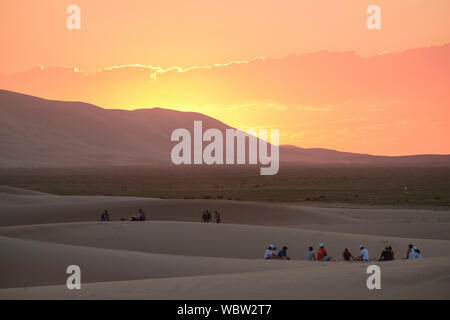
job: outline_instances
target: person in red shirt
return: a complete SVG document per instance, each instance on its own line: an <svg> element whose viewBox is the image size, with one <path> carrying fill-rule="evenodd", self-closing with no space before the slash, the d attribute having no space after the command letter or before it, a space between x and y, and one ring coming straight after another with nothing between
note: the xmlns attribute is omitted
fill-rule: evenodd
<svg viewBox="0 0 450 320"><path fill-rule="evenodd" d="M215 211L215 219L216 223L220 223L221 221L221 217L220 213L216 210Z"/></svg>
<svg viewBox="0 0 450 320"><path fill-rule="evenodd" d="M327 253L324 247L324 245L325 244L321 243L319 244L319 248L317 252L317 260L320 261L330 261L331 259L331 257L328 257Z"/></svg>
<svg viewBox="0 0 450 320"><path fill-rule="evenodd" d="M351 253L346 247L343 253L343 259L346 261L350 261L354 259L354 258Z"/></svg>

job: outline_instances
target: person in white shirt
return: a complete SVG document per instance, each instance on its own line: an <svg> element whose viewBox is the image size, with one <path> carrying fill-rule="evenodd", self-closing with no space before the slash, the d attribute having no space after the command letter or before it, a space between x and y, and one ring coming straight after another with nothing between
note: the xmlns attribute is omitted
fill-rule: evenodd
<svg viewBox="0 0 450 320"><path fill-rule="evenodd" d="M415 257L414 247L411 243L410 245L409 243L406 257L406 259L414 259Z"/></svg>
<svg viewBox="0 0 450 320"><path fill-rule="evenodd" d="M276 250L276 246L273 244L271 244L266 250L264 255L264 259L273 259L278 258L278 257L275 250Z"/></svg>
<svg viewBox="0 0 450 320"><path fill-rule="evenodd" d="M308 249L307 253L306 254L306 260L309 261L315 261L316 259L315 255L313 251L313 247L310 246Z"/></svg>
<svg viewBox="0 0 450 320"><path fill-rule="evenodd" d="M356 260L363 261L369 261L369 253L367 249L362 245L360 245L360 256L356 258Z"/></svg>
<svg viewBox="0 0 450 320"><path fill-rule="evenodd" d="M414 246L412 251L414 252L414 259L417 259L422 257L421 254L421 253L417 246Z"/></svg>

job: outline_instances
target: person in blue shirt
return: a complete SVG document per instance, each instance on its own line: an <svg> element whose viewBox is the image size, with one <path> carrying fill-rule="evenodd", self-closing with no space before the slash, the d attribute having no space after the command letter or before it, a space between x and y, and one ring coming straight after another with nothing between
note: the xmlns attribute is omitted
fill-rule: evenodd
<svg viewBox="0 0 450 320"><path fill-rule="evenodd" d="M102 214L100 219L102 220L100 221L110 221L110 219L109 215L108 210L105 210Z"/></svg>
<svg viewBox="0 0 450 320"><path fill-rule="evenodd" d="M291 259L287 256L287 249L288 249L285 245L282 249L282 250L279 251L278 256L280 259L289 260Z"/></svg>

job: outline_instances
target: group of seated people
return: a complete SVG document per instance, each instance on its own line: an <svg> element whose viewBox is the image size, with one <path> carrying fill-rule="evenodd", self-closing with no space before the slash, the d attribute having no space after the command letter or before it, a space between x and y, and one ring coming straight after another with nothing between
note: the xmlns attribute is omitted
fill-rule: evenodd
<svg viewBox="0 0 450 320"><path fill-rule="evenodd" d="M209 210L204 210L202 216L202 220L204 223L208 223L212 221L212 216ZM221 221L221 217L220 213L216 210L215 211L215 221L216 223L220 223Z"/></svg>
<svg viewBox="0 0 450 320"><path fill-rule="evenodd" d="M315 255L313 247L309 247L306 253L306 260L311 261L333 261L332 257L328 256L324 243L320 243L316 254ZM354 257L349 250L345 248L342 254L342 259L345 261L370 261L369 252L364 246L365 245L360 245L360 253L358 256ZM287 260L291 259L287 256L287 248L285 245L277 254L276 249L277 249L276 245L272 244L265 250L264 259L278 259ZM377 261L390 261L395 259L394 251L391 246L387 246L382 252L380 257ZM410 244L408 248L407 254L405 259L414 259L421 258L421 253L417 246Z"/></svg>
<svg viewBox="0 0 450 320"><path fill-rule="evenodd" d="M324 243L320 243L317 252L317 257L313 251L313 247L309 247L306 254L306 260L311 261L331 261L334 259L328 255ZM368 250L362 245L360 245L360 255L356 257L353 256L349 250L345 248L342 255L344 261L370 261Z"/></svg>
<svg viewBox="0 0 450 320"><path fill-rule="evenodd" d="M124 218L120 218L120 221L146 221L146 215L142 209L138 209L138 214L134 213L132 215L128 220ZM110 216L108 210L103 210L105 211L101 214L100 221L110 221Z"/></svg>
<svg viewBox="0 0 450 320"><path fill-rule="evenodd" d="M276 245L272 244L266 249L264 256L264 259L273 259L290 260L290 259L287 255L287 251L288 249L285 245L277 254L276 249L277 249Z"/></svg>
<svg viewBox="0 0 450 320"><path fill-rule="evenodd" d="M129 220L132 221L146 221L146 216L142 209L140 209L138 210L138 214L137 216L134 212L133 214Z"/></svg>

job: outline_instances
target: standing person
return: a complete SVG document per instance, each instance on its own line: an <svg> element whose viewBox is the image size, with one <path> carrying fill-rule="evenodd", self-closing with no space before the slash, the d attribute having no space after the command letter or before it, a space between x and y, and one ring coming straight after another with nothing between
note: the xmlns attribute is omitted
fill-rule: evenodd
<svg viewBox="0 0 450 320"><path fill-rule="evenodd" d="M210 212L208 211L210 210L205 211L207 212L207 221L206 222L208 223L212 221L212 216Z"/></svg>
<svg viewBox="0 0 450 320"><path fill-rule="evenodd" d="M306 260L309 261L315 261L316 259L315 255L313 251L313 247L310 246L308 249L307 253L306 254Z"/></svg>
<svg viewBox="0 0 450 320"><path fill-rule="evenodd" d="M317 252L317 260L320 261L330 261L332 258L328 256L323 243L320 243L319 246L319 248Z"/></svg>
<svg viewBox="0 0 450 320"><path fill-rule="evenodd" d="M207 221L207 216L206 211L203 211L202 218L202 220L205 224Z"/></svg>
<svg viewBox="0 0 450 320"><path fill-rule="evenodd" d="M342 253L344 261L350 261L354 259L354 258L351 253L347 248L345 248L343 254Z"/></svg>
<svg viewBox="0 0 450 320"><path fill-rule="evenodd" d="M220 213L216 210L215 211L215 219L216 223L220 223L221 221L221 217Z"/></svg>
<svg viewBox="0 0 450 320"><path fill-rule="evenodd" d="M104 210L104 211L101 216L101 221L110 221L109 213L108 210Z"/></svg>
<svg viewBox="0 0 450 320"><path fill-rule="evenodd" d="M356 260L363 261L369 261L369 253L367 249L362 245L360 245L360 256L356 258Z"/></svg>
<svg viewBox="0 0 450 320"><path fill-rule="evenodd" d="M138 220L141 221L146 221L146 216L142 209L139 209L139 216Z"/></svg>
<svg viewBox="0 0 450 320"><path fill-rule="evenodd" d="M289 249L285 246L281 249L283 250L280 250L278 254L278 258L285 260L290 260L290 259L287 255L287 249Z"/></svg>

